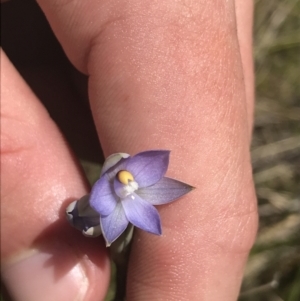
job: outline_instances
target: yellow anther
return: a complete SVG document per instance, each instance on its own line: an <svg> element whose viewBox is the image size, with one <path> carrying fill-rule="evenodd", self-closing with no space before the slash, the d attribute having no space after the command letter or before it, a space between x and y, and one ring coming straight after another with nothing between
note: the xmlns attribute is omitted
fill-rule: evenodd
<svg viewBox="0 0 300 301"><path fill-rule="evenodd" d="M128 181L134 181L134 179L133 175L129 172L125 170L120 170L122 171L118 172L117 177L120 182L125 185L126 185L130 182Z"/></svg>

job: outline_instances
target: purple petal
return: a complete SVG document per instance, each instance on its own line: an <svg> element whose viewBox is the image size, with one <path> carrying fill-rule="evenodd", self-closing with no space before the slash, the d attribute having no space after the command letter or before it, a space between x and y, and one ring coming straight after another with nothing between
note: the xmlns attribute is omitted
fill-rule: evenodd
<svg viewBox="0 0 300 301"><path fill-rule="evenodd" d="M186 194L191 191L193 187L189 185L179 181L169 178L165 177L155 184L151 186L139 189L135 193L148 202L149 202L153 205L159 205L166 204L175 200Z"/></svg>
<svg viewBox="0 0 300 301"><path fill-rule="evenodd" d="M107 171L112 167L116 165L120 160L130 157L130 155L125 153L115 153L117 154L113 154L106 158L106 159L104 163L102 168L100 177Z"/></svg>
<svg viewBox="0 0 300 301"><path fill-rule="evenodd" d="M109 182L107 176L103 175L94 185L91 192L89 202L91 207L101 215L108 215L112 213L115 208L117 204L118 199L119 199L117 195L114 193L113 184Z"/></svg>
<svg viewBox="0 0 300 301"><path fill-rule="evenodd" d="M124 190L124 184L121 183L117 178L116 176L114 179L114 190L116 194L120 197L124 196L122 194L122 193Z"/></svg>
<svg viewBox="0 0 300 301"><path fill-rule="evenodd" d="M143 230L154 234L161 235L162 231L161 232L161 227L160 218L157 210L151 204L144 200L134 193L133 193L121 201L127 218L133 225Z"/></svg>
<svg viewBox="0 0 300 301"><path fill-rule="evenodd" d="M129 159L126 163L126 170L132 173L136 182L139 184L139 187L145 187L150 186L154 184L160 180L165 174L167 170L169 162L169 157L170 151L146 151L140 153Z"/></svg>
<svg viewBox="0 0 300 301"><path fill-rule="evenodd" d="M123 208L121 202L118 202L118 203L115 207L114 211L109 215L107 216L103 216L100 218L100 222L103 235L106 241L106 245L108 246L120 236L125 230L128 224L128 219L127 219Z"/></svg>

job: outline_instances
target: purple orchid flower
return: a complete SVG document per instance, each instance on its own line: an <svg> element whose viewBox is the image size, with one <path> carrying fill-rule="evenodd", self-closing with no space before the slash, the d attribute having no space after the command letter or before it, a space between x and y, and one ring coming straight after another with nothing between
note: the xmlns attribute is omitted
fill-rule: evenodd
<svg viewBox="0 0 300 301"><path fill-rule="evenodd" d="M158 235L162 233L159 213L153 205L161 205L169 203L175 200L191 191L193 187L184 183L164 176L168 168L170 151L158 150L152 150L139 153L132 157L130 155L123 153L114 154L108 157L104 164L100 178L94 185L89 198L85 197L80 200L82 204L74 202L67 209L68 218L76 228L81 229L86 236L94 236L101 231L105 239L108 246L118 238L125 230L130 223L135 226L145 231ZM96 221L97 213L100 218L100 228Z"/></svg>

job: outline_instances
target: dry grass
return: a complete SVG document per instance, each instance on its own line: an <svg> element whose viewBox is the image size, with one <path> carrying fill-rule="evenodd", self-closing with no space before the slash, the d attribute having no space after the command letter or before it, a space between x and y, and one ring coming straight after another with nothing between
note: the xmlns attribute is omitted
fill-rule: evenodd
<svg viewBox="0 0 300 301"><path fill-rule="evenodd" d="M254 36L255 35L256 99L255 124L252 148L252 155L254 175L258 199L260 219L260 225L257 239L248 262L244 277L241 300L252 301L300 301L300 122L300 11L300 4L298 0L268 1L256 0Z"/></svg>

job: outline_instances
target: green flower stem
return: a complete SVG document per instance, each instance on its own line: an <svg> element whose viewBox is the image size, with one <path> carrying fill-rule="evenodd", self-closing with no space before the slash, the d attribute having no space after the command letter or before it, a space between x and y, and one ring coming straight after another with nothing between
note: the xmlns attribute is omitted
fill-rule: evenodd
<svg viewBox="0 0 300 301"><path fill-rule="evenodd" d="M132 240L134 227L130 224L125 231L110 247L111 257L115 264L116 268L116 291L115 296L113 300L116 301L124 301L126 298L126 290L127 276L128 264L131 246L131 242Z"/></svg>

